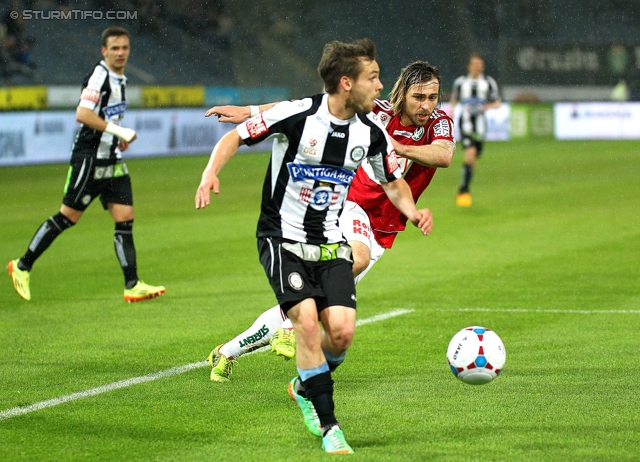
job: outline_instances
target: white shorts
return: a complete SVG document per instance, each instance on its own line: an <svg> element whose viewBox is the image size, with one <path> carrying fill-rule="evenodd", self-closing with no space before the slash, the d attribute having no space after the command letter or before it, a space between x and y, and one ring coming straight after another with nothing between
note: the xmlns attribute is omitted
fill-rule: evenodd
<svg viewBox="0 0 640 462"><path fill-rule="evenodd" d="M354 280L356 284L364 277L373 266L382 256L386 249L379 245L375 239L371 229L369 217L365 212L357 203L350 201L346 201L341 215L339 219L339 226L347 241L357 241L363 243L369 248L370 254L370 262L366 269L359 274Z"/></svg>

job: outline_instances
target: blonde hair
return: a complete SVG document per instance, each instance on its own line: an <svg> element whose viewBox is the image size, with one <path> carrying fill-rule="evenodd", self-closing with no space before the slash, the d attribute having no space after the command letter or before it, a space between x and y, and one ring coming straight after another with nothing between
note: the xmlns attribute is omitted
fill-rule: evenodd
<svg viewBox="0 0 640 462"><path fill-rule="evenodd" d="M438 80L439 88L439 93L438 102L440 102L440 86L441 81L439 72L437 68L424 61L416 61L402 69L401 73L394 85L389 97L392 107L394 115L400 114L403 110L406 95L410 87L416 84L425 83L434 79Z"/></svg>

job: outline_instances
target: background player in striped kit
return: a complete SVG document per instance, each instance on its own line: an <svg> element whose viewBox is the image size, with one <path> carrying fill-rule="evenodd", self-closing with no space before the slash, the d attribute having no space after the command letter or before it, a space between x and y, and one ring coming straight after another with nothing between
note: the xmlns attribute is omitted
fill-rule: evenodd
<svg viewBox="0 0 640 462"><path fill-rule="evenodd" d="M29 277L33 264L60 234L77 223L90 203L98 196L105 210L109 210L115 222L114 243L116 254L124 275L125 282L124 299L130 302L156 297L164 293L165 287L147 285L138 278L136 254L133 239L133 195L128 171L121 154L136 137L135 131L118 125L126 109L125 93L126 79L124 72L130 53L130 39L126 29L119 27L111 27L104 30L101 36L103 58L84 80L76 115L76 120L82 124L73 145L70 166L64 190L63 202L59 213L50 217L39 227L31 241L25 254L19 259L10 261L7 266L15 289L24 300L31 300Z"/></svg>
<svg viewBox="0 0 640 462"><path fill-rule="evenodd" d="M257 235L261 261L280 305L293 322L298 344L296 362L299 375L291 381L289 389L301 408L308 430L323 439L323 450L332 453L353 453L337 422L334 412L332 371L342 363L355 331L355 288L351 274L351 251L338 226L338 219L356 169L366 157L377 180L398 209L427 235L431 228L430 214L417 210L407 183L403 180L391 142L383 128L370 112L382 88L373 42L366 39L352 43L330 42L325 46L318 70L327 93L296 101L283 102L241 124L222 138L214 149L196 194L196 208L210 204L210 190L219 193L218 173L242 143L255 144L275 134L270 162L263 188L263 197ZM306 397L298 393L300 383L304 386Z"/></svg>
<svg viewBox="0 0 640 462"><path fill-rule="evenodd" d="M478 158L481 156L486 132L486 124L485 111L499 107L501 103L498 86L496 82L492 77L484 75L484 60L479 54L471 54L468 63L468 74L458 77L454 82L450 103L453 110L459 102L461 107L458 121L461 133L461 140L464 150L464 161L461 174L461 181L456 198L456 202L459 207L471 207L472 201L470 190L470 184Z"/></svg>

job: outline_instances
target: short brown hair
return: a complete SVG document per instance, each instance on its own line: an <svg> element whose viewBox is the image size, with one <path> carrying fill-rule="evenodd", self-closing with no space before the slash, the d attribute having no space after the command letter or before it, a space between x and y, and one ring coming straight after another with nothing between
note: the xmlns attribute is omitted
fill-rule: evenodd
<svg viewBox="0 0 640 462"><path fill-rule="evenodd" d="M330 94L337 93L340 80L344 75L355 80L357 78L362 69L362 60L375 61L376 49L374 44L370 39L366 38L347 43L338 41L331 41L324 46L323 53L318 68L318 72L324 83L325 91Z"/></svg>
<svg viewBox="0 0 640 462"><path fill-rule="evenodd" d="M441 89L441 80L439 70L435 67L424 61L415 61L402 69L401 73L396 82L390 94L389 99L391 101L394 115L400 114L404 110L404 106L406 95L410 87L416 84L425 83L435 79L439 82L439 94ZM440 102L440 93L439 100Z"/></svg>
<svg viewBox="0 0 640 462"><path fill-rule="evenodd" d="M129 37L129 32L123 27L114 26L106 29L101 33L102 46L106 47L108 38L114 36L116 37L125 35L125 36Z"/></svg>

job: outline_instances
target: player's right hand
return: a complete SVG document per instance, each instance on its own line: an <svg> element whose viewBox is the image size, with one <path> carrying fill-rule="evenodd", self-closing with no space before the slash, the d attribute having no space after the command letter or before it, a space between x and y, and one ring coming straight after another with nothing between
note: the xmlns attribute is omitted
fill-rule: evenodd
<svg viewBox="0 0 640 462"><path fill-rule="evenodd" d="M424 235L428 235L431 233L433 225L433 216L431 211L427 208L423 209L418 209L412 218L412 222L415 226L419 228Z"/></svg>
<svg viewBox="0 0 640 462"><path fill-rule="evenodd" d="M238 106L226 105L224 106L215 106L211 108L205 113L205 117L208 117L215 114L220 122L229 123L240 123L250 117L250 108L247 106Z"/></svg>

